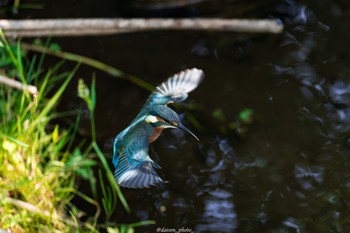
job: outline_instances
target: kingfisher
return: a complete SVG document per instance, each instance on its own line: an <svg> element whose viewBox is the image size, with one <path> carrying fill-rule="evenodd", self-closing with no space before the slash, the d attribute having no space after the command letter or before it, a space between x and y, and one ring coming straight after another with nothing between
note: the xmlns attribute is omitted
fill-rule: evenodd
<svg viewBox="0 0 350 233"><path fill-rule="evenodd" d="M156 186L164 181L158 175L156 171L160 166L151 159L149 155L149 144L155 141L164 129L169 128L175 128L180 129L188 133L198 140L199 140L193 133L182 124L177 113L167 105L176 102L182 102L188 97L188 93L194 90L201 82L204 74L202 70L196 68L192 68L180 72L170 77L158 86L151 94L136 117L129 126L117 135L114 141L114 149L112 162L115 168L114 175L118 185L129 188L147 188L152 185Z"/></svg>

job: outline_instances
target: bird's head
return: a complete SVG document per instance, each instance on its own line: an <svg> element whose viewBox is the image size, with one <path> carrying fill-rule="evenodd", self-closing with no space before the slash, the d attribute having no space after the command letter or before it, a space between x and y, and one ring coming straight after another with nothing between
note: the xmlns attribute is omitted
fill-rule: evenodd
<svg viewBox="0 0 350 233"><path fill-rule="evenodd" d="M167 128L178 128L188 133L198 140L199 140L197 136L195 135L181 123L180 119L176 112L174 111L170 108L166 106L162 105L155 105L157 106L153 106L145 120L146 122L154 127L160 127L164 129Z"/></svg>

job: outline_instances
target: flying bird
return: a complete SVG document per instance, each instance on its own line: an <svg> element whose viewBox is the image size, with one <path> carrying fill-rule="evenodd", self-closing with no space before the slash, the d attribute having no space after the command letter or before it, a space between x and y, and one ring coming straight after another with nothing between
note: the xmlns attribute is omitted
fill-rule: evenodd
<svg viewBox="0 0 350 233"><path fill-rule="evenodd" d="M155 170L161 167L151 159L148 152L149 144L155 141L164 129L169 128L178 128L190 134L198 140L194 134L182 124L178 115L175 111L168 107L168 104L183 101L188 97L188 93L194 90L201 82L204 74L202 70L196 68L192 68L180 72L170 77L162 83L153 91L136 117L129 126L117 135L114 141L113 164L115 168L114 176L117 182L120 186L131 188L146 188L163 182Z"/></svg>

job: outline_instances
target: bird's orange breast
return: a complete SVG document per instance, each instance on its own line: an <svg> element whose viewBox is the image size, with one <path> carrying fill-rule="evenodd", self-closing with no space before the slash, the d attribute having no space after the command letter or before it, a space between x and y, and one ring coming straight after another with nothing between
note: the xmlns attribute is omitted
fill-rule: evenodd
<svg viewBox="0 0 350 233"><path fill-rule="evenodd" d="M163 128L161 127L155 127L155 128L152 134L149 138L149 143L151 143L155 141L159 136L163 130Z"/></svg>

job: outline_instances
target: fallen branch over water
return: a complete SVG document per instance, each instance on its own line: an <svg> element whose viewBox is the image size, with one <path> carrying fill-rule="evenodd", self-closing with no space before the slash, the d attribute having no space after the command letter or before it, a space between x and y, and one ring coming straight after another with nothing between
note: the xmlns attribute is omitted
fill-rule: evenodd
<svg viewBox="0 0 350 233"><path fill-rule="evenodd" d="M29 92L29 93L33 95L37 95L38 94L38 90L36 86L31 85L27 85L22 83L18 81L7 77L2 75L0 75L0 83L4 83L3 84L8 86L14 88L24 91L25 90Z"/></svg>
<svg viewBox="0 0 350 233"><path fill-rule="evenodd" d="M275 20L265 19L261 20L253 19L210 19L208 18L196 19L124 19L114 18L116 19L41 19L19 20L0 20L0 27L4 32L6 36L34 37L47 36L76 36L101 35L152 30L200 30L223 31L230 31L256 33L280 33L283 29L283 25Z"/></svg>

